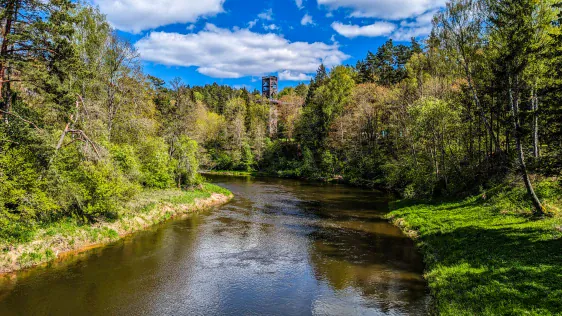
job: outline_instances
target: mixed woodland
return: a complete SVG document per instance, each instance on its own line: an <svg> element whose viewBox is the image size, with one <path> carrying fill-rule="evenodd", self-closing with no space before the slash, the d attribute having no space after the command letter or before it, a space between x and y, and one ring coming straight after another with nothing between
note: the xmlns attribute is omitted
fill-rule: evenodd
<svg viewBox="0 0 562 316"><path fill-rule="evenodd" d="M356 185L383 188L409 199L453 198L476 194L515 179L523 186L532 212L539 217L548 212L535 185L542 179L559 177L562 167L562 0L453 0L434 17L434 28L427 40L395 44L391 39L378 48L365 47L366 56L354 65L341 65L328 70L321 64L311 81L281 90L274 104L255 91L218 85L192 86L178 78L169 83L143 72L140 56L129 42L119 37L96 7L65 0L2 0L0 15L1 40L0 55L0 238L7 240L27 240L33 227L70 217L88 223L115 218L123 206L145 189L190 188L203 182L198 170L240 170L286 177L341 181Z"/></svg>

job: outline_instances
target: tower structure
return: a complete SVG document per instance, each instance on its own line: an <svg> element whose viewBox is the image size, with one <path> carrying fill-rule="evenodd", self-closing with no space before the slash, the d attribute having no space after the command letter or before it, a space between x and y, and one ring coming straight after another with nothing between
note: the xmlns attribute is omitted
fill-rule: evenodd
<svg viewBox="0 0 562 316"><path fill-rule="evenodd" d="M278 93L278 78L275 76L265 76L267 77L262 77L262 96L268 99L273 99Z"/></svg>

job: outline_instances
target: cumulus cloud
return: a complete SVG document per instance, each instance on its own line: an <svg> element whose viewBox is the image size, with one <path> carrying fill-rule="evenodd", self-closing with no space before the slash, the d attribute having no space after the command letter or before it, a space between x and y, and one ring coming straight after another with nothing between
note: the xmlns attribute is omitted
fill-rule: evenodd
<svg viewBox="0 0 562 316"><path fill-rule="evenodd" d="M353 38L361 36L370 37L387 36L391 34L396 29L396 25L392 23L386 22L375 22L374 24L363 26L347 24L344 24L337 22L332 23L332 27L337 33L348 38Z"/></svg>
<svg viewBox="0 0 562 316"><path fill-rule="evenodd" d="M303 0L295 0L296 5L299 9L303 9L304 5L303 7Z"/></svg>
<svg viewBox="0 0 562 316"><path fill-rule="evenodd" d="M305 26L308 25L314 25L314 22L312 18L309 14L305 14L301 21L301 25Z"/></svg>
<svg viewBox="0 0 562 316"><path fill-rule="evenodd" d="M138 33L144 30L175 23L193 23L201 17L213 16L223 11L224 0L187 1L169 0L92 0L107 17L111 24L117 29L129 32Z"/></svg>
<svg viewBox="0 0 562 316"><path fill-rule="evenodd" d="M307 78L307 74L314 73L322 61L329 68L340 64L350 56L340 51L337 45L330 45L323 43L291 42L275 33L261 34L244 29L234 31L217 27L208 23L204 29L198 33L184 34L160 32L153 32L137 42L135 46L144 60L170 66L196 67L198 72L211 77L220 78L238 78L246 76L259 76L272 73L278 73L286 80L303 80Z"/></svg>
<svg viewBox="0 0 562 316"><path fill-rule="evenodd" d="M388 20L400 20L417 16L429 11L442 7L446 4L447 0L317 0L319 5L323 5L333 9L344 8L352 10L351 16L356 17L367 17L378 18Z"/></svg>

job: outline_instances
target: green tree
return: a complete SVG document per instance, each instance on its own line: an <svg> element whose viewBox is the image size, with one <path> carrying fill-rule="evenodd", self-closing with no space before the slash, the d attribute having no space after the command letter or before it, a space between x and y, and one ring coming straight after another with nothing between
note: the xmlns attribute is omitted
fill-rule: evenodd
<svg viewBox="0 0 562 316"><path fill-rule="evenodd" d="M498 71L498 77L503 79L509 106L519 166L519 171L522 177L533 205L535 214L540 216L544 215L543 207L535 192L529 176L525 157L524 140L525 132L523 127L533 125L525 123L526 117L521 114L521 106L525 90L529 88L525 79L525 75L530 68L533 75L539 76L536 56L540 55L542 45L535 44L537 33L536 17L541 15L540 2L529 0L521 0L515 1L507 0L500 2L493 2L489 3L490 13L490 21L494 27L490 35L491 43L494 48L494 56ZM532 91L536 87L534 82L531 87ZM550 18L548 23L553 22Z"/></svg>

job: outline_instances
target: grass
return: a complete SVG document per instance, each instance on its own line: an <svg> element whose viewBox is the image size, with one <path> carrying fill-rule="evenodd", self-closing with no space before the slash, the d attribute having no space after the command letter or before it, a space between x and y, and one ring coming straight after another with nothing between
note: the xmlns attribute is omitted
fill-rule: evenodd
<svg viewBox="0 0 562 316"><path fill-rule="evenodd" d="M399 202L391 206L395 209L388 216L417 242L426 262L426 278L433 296L435 313L442 315L562 315L562 218L557 207L562 204L560 200L562 196L559 184L553 181L544 181L536 188L552 215L543 219L537 219L530 216L530 206L525 200L525 191L519 187L514 188L502 187L482 196L470 198L460 202L431 203L411 205L405 202Z"/></svg>
<svg viewBox="0 0 562 316"><path fill-rule="evenodd" d="M242 171L222 170L211 170L202 172L200 172L204 175L221 175L225 176L244 177L248 177L261 175L261 173L252 171Z"/></svg>
<svg viewBox="0 0 562 316"><path fill-rule="evenodd" d="M116 221L101 222L94 224L80 224L77 220L70 218L36 227L29 232L32 237L30 241L6 240L0 240L0 273L18 270L54 260L62 253L84 249L97 245L106 244L117 240L124 236L169 219L176 216L223 203L233 195L230 191L212 184L204 184L191 190L184 191L175 189L165 190L146 190L124 207Z"/></svg>

